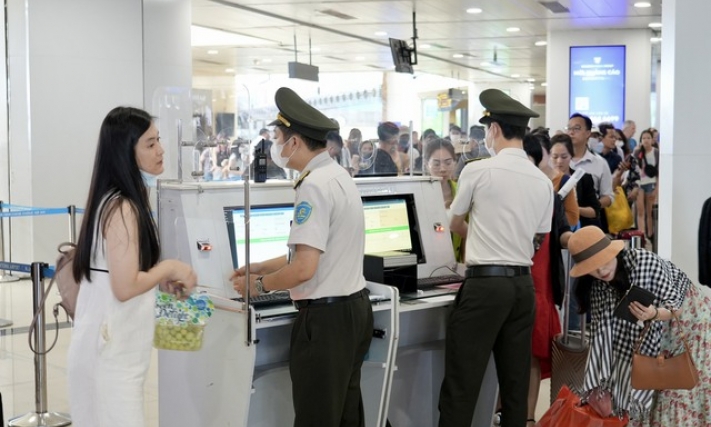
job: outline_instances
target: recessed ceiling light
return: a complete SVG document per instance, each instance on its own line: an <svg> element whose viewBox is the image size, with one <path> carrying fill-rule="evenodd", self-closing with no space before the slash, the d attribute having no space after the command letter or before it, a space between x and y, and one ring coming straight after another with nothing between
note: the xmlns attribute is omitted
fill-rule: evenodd
<svg viewBox="0 0 711 427"><path fill-rule="evenodd" d="M488 67L492 65L489 62L485 61L484 61L480 63L480 66L484 67Z"/></svg>
<svg viewBox="0 0 711 427"><path fill-rule="evenodd" d="M526 81L532 83L536 81L535 78L530 78L526 79Z"/></svg>
<svg viewBox="0 0 711 427"><path fill-rule="evenodd" d="M662 42L662 38L660 37L654 37L650 38L650 40L652 43L658 43Z"/></svg>
<svg viewBox="0 0 711 427"><path fill-rule="evenodd" d="M462 58L465 56L462 54L453 54L452 57L455 58Z"/></svg>
<svg viewBox="0 0 711 427"><path fill-rule="evenodd" d="M641 8L647 8L651 7L651 3L650 2L640 1L642 2L638 2L634 3L634 7Z"/></svg>
<svg viewBox="0 0 711 427"><path fill-rule="evenodd" d="M483 12L483 10L479 8L468 8L466 11L467 13L472 14L479 14Z"/></svg>
<svg viewBox="0 0 711 427"><path fill-rule="evenodd" d="M520 78L520 74L512 74L511 77L514 78Z"/></svg>
<svg viewBox="0 0 711 427"><path fill-rule="evenodd" d="M207 51L207 54L212 55L216 55L220 52L217 50L212 49Z"/></svg>
<svg viewBox="0 0 711 427"><path fill-rule="evenodd" d="M419 47L422 49L428 49L432 47L430 44L421 44Z"/></svg>
<svg viewBox="0 0 711 427"><path fill-rule="evenodd" d="M541 40L542 41L537 41L534 43L536 47L537 46L545 46L547 45L547 41Z"/></svg>
<svg viewBox="0 0 711 427"><path fill-rule="evenodd" d="M321 50L321 48L317 47L313 47L312 49L311 47L311 52L320 52Z"/></svg>
<svg viewBox="0 0 711 427"><path fill-rule="evenodd" d="M232 68L228 68L224 70L226 71L224 72L229 73L233 73L236 71Z"/></svg>
<svg viewBox="0 0 711 427"><path fill-rule="evenodd" d="M272 59L270 58L266 58L261 61L267 63L273 62L272 61Z"/></svg>
<svg viewBox="0 0 711 427"><path fill-rule="evenodd" d="M529 88L529 90L534 90L535 88L535 86L534 85L530 85Z"/></svg>
<svg viewBox="0 0 711 427"><path fill-rule="evenodd" d="M662 23L660 22L653 22L648 25L648 26L655 29L662 28Z"/></svg>
<svg viewBox="0 0 711 427"><path fill-rule="evenodd" d="M541 85L543 87L547 87L547 82L542 82Z"/></svg>
<svg viewBox="0 0 711 427"><path fill-rule="evenodd" d="M505 30L508 32L519 32L520 30L520 28L516 27L510 27Z"/></svg>
<svg viewBox="0 0 711 427"><path fill-rule="evenodd" d="M356 56L354 59L357 61L361 61L365 59L365 57L363 56Z"/></svg>
<svg viewBox="0 0 711 427"><path fill-rule="evenodd" d="M374 34L374 35L379 36L386 36L387 34L387 32L383 31L376 31Z"/></svg>

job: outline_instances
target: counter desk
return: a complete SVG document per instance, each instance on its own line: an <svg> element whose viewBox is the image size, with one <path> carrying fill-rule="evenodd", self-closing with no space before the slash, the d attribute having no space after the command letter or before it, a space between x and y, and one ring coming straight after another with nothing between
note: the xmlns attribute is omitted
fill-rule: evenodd
<svg viewBox="0 0 711 427"><path fill-rule="evenodd" d="M159 423L161 427L172 427L178 425L198 425L214 427L262 427L289 426L293 424L293 410L288 360L291 326L297 311L291 306L246 310L241 303L213 296L216 309L206 328L202 349L195 352L159 351ZM433 290L403 297L398 304L392 304L400 298L396 288L367 282L373 300L374 328L382 338L374 337L362 370L361 386L368 427L385 427L389 421L392 427L427 427L436 425L438 417L437 403L444 370L444 341L447 315L456 292L452 290ZM491 426L498 388L493 363L490 361L472 426Z"/></svg>

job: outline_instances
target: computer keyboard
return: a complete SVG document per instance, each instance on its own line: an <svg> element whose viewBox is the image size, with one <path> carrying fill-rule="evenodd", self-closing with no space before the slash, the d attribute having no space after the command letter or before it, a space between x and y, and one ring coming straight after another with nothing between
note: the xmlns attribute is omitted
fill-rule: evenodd
<svg viewBox="0 0 711 427"><path fill-rule="evenodd" d="M283 305L287 305L292 303L289 292L272 292L250 297L250 304L256 308L261 308L271 306ZM238 297L240 298L234 298L235 301L244 302L244 298Z"/></svg>
<svg viewBox="0 0 711 427"><path fill-rule="evenodd" d="M436 276L417 279L417 285L418 289L427 289L432 288L436 286L463 282L465 278L459 275L452 274L450 275Z"/></svg>

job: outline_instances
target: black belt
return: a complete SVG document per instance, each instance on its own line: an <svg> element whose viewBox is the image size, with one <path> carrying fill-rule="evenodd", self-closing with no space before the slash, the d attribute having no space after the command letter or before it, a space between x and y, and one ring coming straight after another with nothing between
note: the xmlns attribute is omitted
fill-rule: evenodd
<svg viewBox="0 0 711 427"><path fill-rule="evenodd" d="M347 296L342 296L326 297L315 299L295 300L293 301L295 308L299 310L310 306L323 305L346 301L353 300L364 297L367 297L367 291L364 289Z"/></svg>
<svg viewBox="0 0 711 427"><path fill-rule="evenodd" d="M466 271L466 278L487 277L515 277L519 276L530 275L530 267L526 266L489 265L469 266Z"/></svg>

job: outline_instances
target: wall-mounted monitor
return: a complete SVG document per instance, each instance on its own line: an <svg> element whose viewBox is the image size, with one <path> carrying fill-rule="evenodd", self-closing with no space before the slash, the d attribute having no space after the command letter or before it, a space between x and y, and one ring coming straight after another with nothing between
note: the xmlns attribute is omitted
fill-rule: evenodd
<svg viewBox="0 0 711 427"><path fill-rule="evenodd" d="M396 72L408 73L413 74L413 68L412 50L408 45L407 41L403 40L390 38L389 41Z"/></svg>
<svg viewBox="0 0 711 427"><path fill-rule="evenodd" d="M272 205L252 206L250 210L250 263L263 261L287 254L288 250L287 245L293 213L293 205L284 204L282 205ZM246 237L245 232L245 207L224 207L224 212L234 269L245 266Z"/></svg>
<svg viewBox="0 0 711 427"><path fill-rule="evenodd" d="M416 254L418 263L426 263L421 241L420 230L414 198L412 194L392 194L390 195L376 195L362 196L365 221L365 254L373 254L396 251L405 253Z"/></svg>
<svg viewBox="0 0 711 427"><path fill-rule="evenodd" d="M626 46L570 46L570 55L569 74L570 82L569 105L569 116L577 112L590 117L594 125L604 122L610 122L621 130L625 117Z"/></svg>

